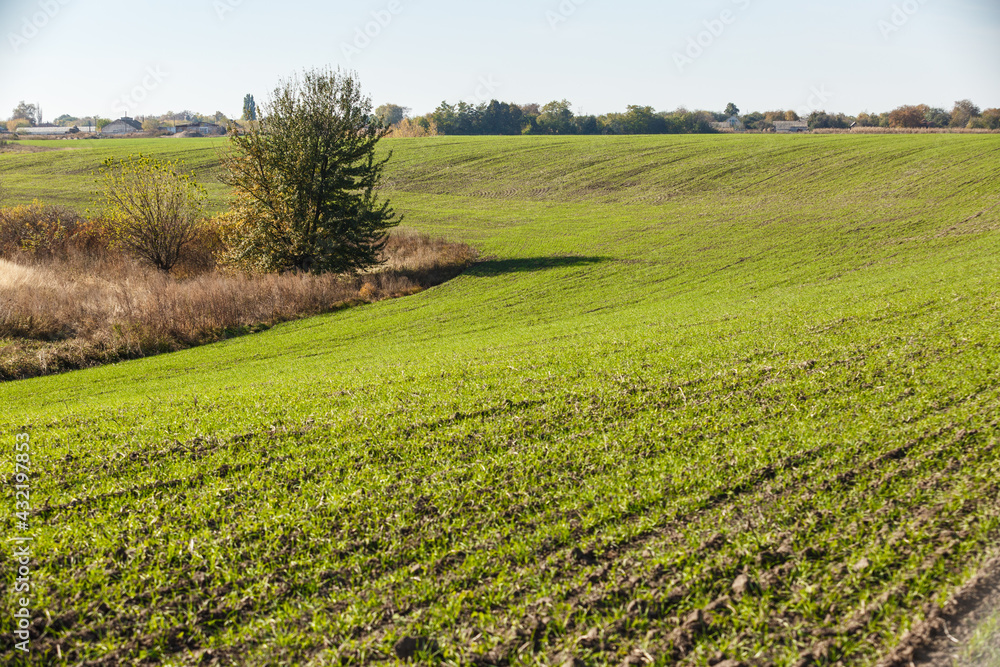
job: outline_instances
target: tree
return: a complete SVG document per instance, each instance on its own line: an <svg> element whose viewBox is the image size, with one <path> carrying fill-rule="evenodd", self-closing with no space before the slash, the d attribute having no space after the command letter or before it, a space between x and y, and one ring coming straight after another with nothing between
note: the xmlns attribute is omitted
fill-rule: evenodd
<svg viewBox="0 0 1000 667"><path fill-rule="evenodd" d="M388 136L392 138L411 138L437 136L438 132L436 126L433 121L429 120L425 117L421 117L416 119L404 118L404 120L391 128Z"/></svg>
<svg viewBox="0 0 1000 667"><path fill-rule="evenodd" d="M973 119L970 123L970 127L976 129L1000 130L1000 109L996 108L984 109L980 115Z"/></svg>
<svg viewBox="0 0 1000 667"><path fill-rule="evenodd" d="M895 109L889 113L889 126L896 128L914 128L925 127L927 122L925 118L930 109L927 105L920 105L914 106L906 105Z"/></svg>
<svg viewBox="0 0 1000 667"><path fill-rule="evenodd" d="M741 117L741 121L748 130L764 131L773 129L773 122L768 122L764 114L760 112L751 112Z"/></svg>
<svg viewBox="0 0 1000 667"><path fill-rule="evenodd" d="M480 131L485 134L496 135L516 135L521 133L524 125L524 115L520 108L515 105L493 99L489 104L485 106L480 115Z"/></svg>
<svg viewBox="0 0 1000 667"><path fill-rule="evenodd" d="M411 109L393 104L385 104L375 109L375 114L386 128L394 126L401 122L406 116Z"/></svg>
<svg viewBox="0 0 1000 667"><path fill-rule="evenodd" d="M621 119L622 127L625 134L661 134L667 132L668 126L666 119L656 114L654 108L647 106L629 105L627 111Z"/></svg>
<svg viewBox="0 0 1000 667"><path fill-rule="evenodd" d="M731 102L727 105L725 110L725 114L727 118L731 118L733 116L738 116L740 112L739 108L735 104Z"/></svg>
<svg viewBox="0 0 1000 667"><path fill-rule="evenodd" d="M572 133L575 127L572 121L574 117L571 107L571 103L565 99L561 101L553 101L546 104L541 108L541 112L537 120L538 126L541 132L549 134L563 134Z"/></svg>
<svg viewBox="0 0 1000 667"><path fill-rule="evenodd" d="M28 121L31 126L41 122L41 112L37 105L33 104L29 104L22 100L14 109L9 120L16 120L23 119Z"/></svg>
<svg viewBox="0 0 1000 667"><path fill-rule="evenodd" d="M576 127L576 133L584 135L595 135L600 133L601 129L600 124L596 116L592 115L587 115L585 116L576 116L574 119L574 123Z"/></svg>
<svg viewBox="0 0 1000 667"><path fill-rule="evenodd" d="M257 109L256 103L253 94L247 94L244 99L242 120L253 121L258 120Z"/></svg>
<svg viewBox="0 0 1000 667"><path fill-rule="evenodd" d="M928 127L939 128L944 128L950 126L951 116L946 110L939 108L930 108L925 114L925 120Z"/></svg>
<svg viewBox="0 0 1000 667"><path fill-rule="evenodd" d="M784 111L780 110L770 111L764 113L765 121L772 124L776 121L799 121L800 118L796 112L792 110Z"/></svg>
<svg viewBox="0 0 1000 667"><path fill-rule="evenodd" d="M825 111L813 111L809 116L807 120L810 129L827 129L831 128L838 129L844 129L849 128L850 124L843 114L829 114Z"/></svg>
<svg viewBox="0 0 1000 667"><path fill-rule="evenodd" d="M869 114L868 112L863 112L858 114L857 121L858 126L863 127L877 127L879 124L879 119L878 115Z"/></svg>
<svg viewBox="0 0 1000 667"><path fill-rule="evenodd" d="M32 124L27 119L23 118L17 118L19 119L14 119L7 122L6 125L9 132L16 133L19 128L24 127L28 127Z"/></svg>
<svg viewBox="0 0 1000 667"><path fill-rule="evenodd" d="M207 193L194 179L194 175L180 173L179 169L183 163L179 161L163 161L141 155L131 156L121 159L107 158L98 172L98 181L104 205L104 216L115 245L149 262L159 270L168 272L176 265L186 248L196 237L200 227L202 206Z"/></svg>
<svg viewBox="0 0 1000 667"><path fill-rule="evenodd" d="M363 97L356 75L326 69L307 71L279 84L260 117L244 134L230 134L231 151L224 161L226 172L221 179L235 189L237 195L227 215L228 262L245 270L323 272L353 272L378 264L390 228L399 223L387 200L378 199L384 168L391 156L378 160L375 155L378 142L387 132L373 115L370 98Z"/></svg>
<svg viewBox="0 0 1000 667"><path fill-rule="evenodd" d="M950 127L957 128L964 128L968 127L972 120L981 115L980 108L966 98L965 100L956 101L951 116Z"/></svg>

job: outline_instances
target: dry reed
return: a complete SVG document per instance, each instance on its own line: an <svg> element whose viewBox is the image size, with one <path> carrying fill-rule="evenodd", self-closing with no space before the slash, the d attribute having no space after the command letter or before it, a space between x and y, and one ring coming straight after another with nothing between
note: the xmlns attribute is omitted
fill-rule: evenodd
<svg viewBox="0 0 1000 667"><path fill-rule="evenodd" d="M351 305L411 294L459 275L475 258L476 252L469 246L433 239L425 235L398 233L391 235L383 267L359 276L289 274L252 276L215 270L194 272L182 278L167 275L113 252L70 252L38 257L22 253L0 263L0 379L9 380L53 373L176 350L260 330L277 323L331 311Z"/></svg>
<svg viewBox="0 0 1000 667"><path fill-rule="evenodd" d="M1000 133L1000 130L957 128L897 128L875 127L859 127L848 129L827 128L812 130L817 134L991 134Z"/></svg>

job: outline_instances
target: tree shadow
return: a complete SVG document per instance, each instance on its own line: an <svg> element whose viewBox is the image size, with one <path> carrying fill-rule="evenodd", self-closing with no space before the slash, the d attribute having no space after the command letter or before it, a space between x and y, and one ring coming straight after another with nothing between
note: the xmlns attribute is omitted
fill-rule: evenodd
<svg viewBox="0 0 1000 667"><path fill-rule="evenodd" d="M563 256L535 257L512 259L503 259L489 258L476 262L465 271L464 275L476 277L493 277L506 274L534 272L561 268L592 265L612 260L608 257L567 255Z"/></svg>

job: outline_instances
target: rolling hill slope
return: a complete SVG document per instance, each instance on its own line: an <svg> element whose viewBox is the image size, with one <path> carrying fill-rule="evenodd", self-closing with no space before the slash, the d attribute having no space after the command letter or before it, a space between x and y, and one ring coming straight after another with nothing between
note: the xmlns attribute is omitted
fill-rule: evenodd
<svg viewBox="0 0 1000 667"><path fill-rule="evenodd" d="M8 479L15 432L31 438L33 641L27 664L354 664L396 660L397 650L431 664L638 664L869 665L889 656L977 572L994 572L1000 535L1000 261L1000 137L937 136L452 138L392 141L391 196L410 227L474 243L487 258L460 278L415 296L280 326L269 332L157 358L0 386ZM44 172L52 198L74 204L96 150L0 156L0 176L21 199ZM0 650L15 656L9 616L3 619ZM9 549L0 555L0 570L16 571ZM19 597L7 586L7 609Z"/></svg>

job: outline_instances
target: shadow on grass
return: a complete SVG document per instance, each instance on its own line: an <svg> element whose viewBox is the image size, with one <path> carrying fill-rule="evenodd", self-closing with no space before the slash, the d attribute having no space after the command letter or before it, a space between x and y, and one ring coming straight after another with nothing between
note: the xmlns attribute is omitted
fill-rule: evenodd
<svg viewBox="0 0 1000 667"><path fill-rule="evenodd" d="M465 271L465 275L476 277L493 277L506 274L533 272L561 268L592 265L609 261L612 258L593 256L585 256L570 255L566 256L536 257L513 259L504 259L488 258L475 263Z"/></svg>

